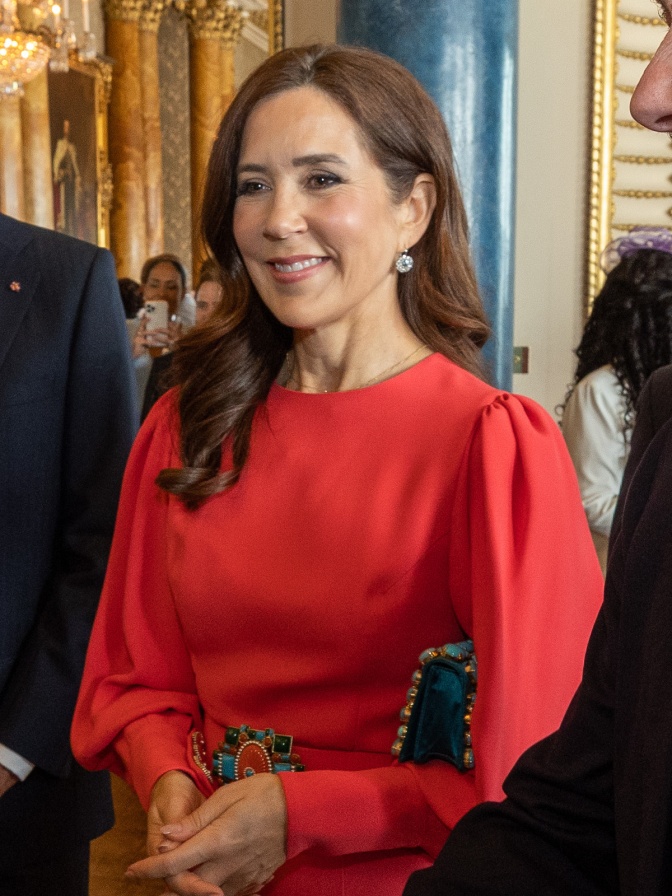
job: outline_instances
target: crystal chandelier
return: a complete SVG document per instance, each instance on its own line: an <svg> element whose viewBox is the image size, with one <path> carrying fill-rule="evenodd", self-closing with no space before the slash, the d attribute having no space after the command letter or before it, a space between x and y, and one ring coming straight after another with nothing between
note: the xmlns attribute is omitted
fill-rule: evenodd
<svg viewBox="0 0 672 896"><path fill-rule="evenodd" d="M2 13L0 21L0 99L4 96L21 95L23 86L42 71L48 62L52 71L67 71L69 50L77 50L78 44L73 22L69 18L69 0L63 0L63 7L55 0L36 0L30 3L19 0L0 0ZM80 59L89 60L96 57L96 36L90 31L89 0L82 0L82 18L84 34L79 53Z"/></svg>

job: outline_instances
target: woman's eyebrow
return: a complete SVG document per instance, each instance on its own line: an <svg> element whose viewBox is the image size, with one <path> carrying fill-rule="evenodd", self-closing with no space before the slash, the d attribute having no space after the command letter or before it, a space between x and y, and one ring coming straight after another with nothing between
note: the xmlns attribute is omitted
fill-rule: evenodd
<svg viewBox="0 0 672 896"><path fill-rule="evenodd" d="M328 153L317 153L298 157L292 160L293 167L300 167L308 165L314 165L324 163L346 165L346 160L336 154Z"/></svg>
<svg viewBox="0 0 672 896"><path fill-rule="evenodd" d="M313 153L294 158L291 163L293 167L301 167L322 164L328 164L347 165L346 159L336 154L330 153ZM267 173L268 167L261 164L251 162L240 165L237 170L237 174L252 173Z"/></svg>

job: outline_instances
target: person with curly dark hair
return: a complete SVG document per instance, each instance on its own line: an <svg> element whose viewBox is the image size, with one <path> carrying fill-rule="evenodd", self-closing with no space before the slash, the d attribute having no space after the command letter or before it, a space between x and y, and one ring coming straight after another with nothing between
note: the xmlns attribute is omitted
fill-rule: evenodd
<svg viewBox="0 0 672 896"><path fill-rule="evenodd" d="M271 57L240 86L215 139L204 196L205 235L222 274L223 304L179 341L173 363L178 386L158 399L143 426L127 474L101 613L97 619L73 732L76 753L88 767L112 768L134 786L148 812L148 857L128 870L133 877L160 877L180 896L263 893L267 896L399 896L411 871L428 865L459 816L489 794L501 795L501 782L523 747L556 725L579 679L587 635L601 600L601 580L570 459L555 421L535 403L487 384L479 351L489 333L471 262L465 216L445 125L437 107L413 76L397 62L370 50L335 45L287 49ZM454 731L459 762L397 760L400 720L421 652L468 636L477 645L479 690L471 724L475 765L462 767L464 736Z"/></svg>
<svg viewBox="0 0 672 896"><path fill-rule="evenodd" d="M562 428L578 477L583 504L603 572L606 568L608 542L614 513L628 456L637 400L646 381L653 371L672 361L672 233L665 229L638 228L610 243L603 253L601 263L607 274L605 284L595 300L576 353L578 360L574 382L564 406Z"/></svg>

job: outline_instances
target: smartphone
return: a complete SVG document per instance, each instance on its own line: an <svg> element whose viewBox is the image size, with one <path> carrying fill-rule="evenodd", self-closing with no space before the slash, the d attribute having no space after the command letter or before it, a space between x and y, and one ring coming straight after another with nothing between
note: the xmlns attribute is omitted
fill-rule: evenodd
<svg viewBox="0 0 672 896"><path fill-rule="evenodd" d="M165 329L168 325L168 302L164 300L153 300L144 304L143 311L143 315L147 322L147 328L148 340L151 344L151 331L158 329Z"/></svg>

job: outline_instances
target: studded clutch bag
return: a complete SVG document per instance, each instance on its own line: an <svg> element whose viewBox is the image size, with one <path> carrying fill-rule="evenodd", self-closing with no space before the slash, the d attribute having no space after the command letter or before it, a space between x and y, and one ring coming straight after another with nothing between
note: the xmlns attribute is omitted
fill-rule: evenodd
<svg viewBox="0 0 672 896"><path fill-rule="evenodd" d="M471 718L476 695L477 665L473 642L469 640L426 650L419 657L420 666L413 675L411 687L407 693L407 701L400 714L402 723L391 752L400 762L409 761L421 763L437 758L450 762L463 772L475 767L471 733Z"/></svg>

